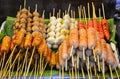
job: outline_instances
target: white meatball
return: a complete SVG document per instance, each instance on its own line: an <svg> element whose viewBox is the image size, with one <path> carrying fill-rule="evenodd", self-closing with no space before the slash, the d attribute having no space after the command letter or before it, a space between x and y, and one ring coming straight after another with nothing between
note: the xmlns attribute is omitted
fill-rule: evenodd
<svg viewBox="0 0 120 79"><path fill-rule="evenodd" d="M57 49L55 48L58 48L58 46L59 45L55 44L54 43L53 48Z"/></svg>
<svg viewBox="0 0 120 79"><path fill-rule="evenodd" d="M55 38L51 37L50 36L47 40L48 43L50 44L54 44L54 42Z"/></svg>
<svg viewBox="0 0 120 79"><path fill-rule="evenodd" d="M64 37L60 36L55 39L55 44L59 44L58 45L62 42Z"/></svg>
<svg viewBox="0 0 120 79"><path fill-rule="evenodd" d="M55 19L54 21L50 21L50 24L56 26L57 22Z"/></svg>
<svg viewBox="0 0 120 79"><path fill-rule="evenodd" d="M67 24L68 26L70 22L70 19L65 19L63 23Z"/></svg>
<svg viewBox="0 0 120 79"><path fill-rule="evenodd" d="M49 27L50 31L53 31L57 28L55 27L57 26L53 25Z"/></svg>
<svg viewBox="0 0 120 79"><path fill-rule="evenodd" d="M52 48L52 45L48 43L47 42L47 46L50 48Z"/></svg>
<svg viewBox="0 0 120 79"><path fill-rule="evenodd" d="M55 32L53 31L52 31L48 33L48 36L55 36Z"/></svg>
<svg viewBox="0 0 120 79"><path fill-rule="evenodd" d="M62 18L58 18L57 21L57 23L61 23L62 22Z"/></svg>
<svg viewBox="0 0 120 79"><path fill-rule="evenodd" d="M51 18L50 16L50 21L53 21L57 19L55 18L57 17L53 16Z"/></svg>
<svg viewBox="0 0 120 79"><path fill-rule="evenodd" d="M58 31L55 36L58 37L61 35L60 31L59 33Z"/></svg>
<svg viewBox="0 0 120 79"><path fill-rule="evenodd" d="M61 28L64 29L69 29L69 26L68 25L64 23L64 24L61 25Z"/></svg>
<svg viewBox="0 0 120 79"><path fill-rule="evenodd" d="M56 28L61 27L62 24L61 23L57 23L56 26Z"/></svg>
<svg viewBox="0 0 120 79"><path fill-rule="evenodd" d="M60 32L61 28L59 27L55 29L55 33Z"/></svg>

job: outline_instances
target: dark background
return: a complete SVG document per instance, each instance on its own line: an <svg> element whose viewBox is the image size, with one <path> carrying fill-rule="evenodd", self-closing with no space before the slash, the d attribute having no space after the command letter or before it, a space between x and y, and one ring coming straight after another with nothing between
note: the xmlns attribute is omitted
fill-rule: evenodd
<svg viewBox="0 0 120 79"><path fill-rule="evenodd" d="M57 13L60 8L62 12L63 11L64 11L68 9L68 5L71 4L71 10L74 10L76 13L76 17L78 17L77 7L81 4L87 7L87 2L92 3L90 2L94 2L96 8L96 12L98 16L98 8L101 8L101 2L104 2L105 6L106 18L110 18L113 17L115 10L115 6L116 0L27 0L27 4L26 5L31 7L31 11L33 12L35 8L35 4L38 4L38 10L42 15L42 11L45 10L45 18L49 18L49 13L52 12L52 11L54 7ZM19 9L19 7L21 4L23 8L23 6L24 0L0 0L0 24L5 20L6 16L14 16L14 18L16 14ZM92 7L91 9L91 14L92 12ZM91 7L91 4L90 5Z"/></svg>

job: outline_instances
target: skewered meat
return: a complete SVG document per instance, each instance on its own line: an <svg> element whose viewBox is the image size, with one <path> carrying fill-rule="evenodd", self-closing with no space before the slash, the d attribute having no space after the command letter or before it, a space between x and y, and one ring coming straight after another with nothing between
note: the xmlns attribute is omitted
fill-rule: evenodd
<svg viewBox="0 0 120 79"><path fill-rule="evenodd" d="M74 28L70 30L70 34L69 38L70 46L74 46L72 47L76 48L78 47L78 29L76 28Z"/></svg>
<svg viewBox="0 0 120 79"><path fill-rule="evenodd" d="M1 48L1 52L3 52L8 53L10 49L11 42L11 38L9 36L5 36L2 41Z"/></svg>
<svg viewBox="0 0 120 79"><path fill-rule="evenodd" d="M21 29L21 30L17 32L13 41L14 44L16 45L20 45L21 44L25 34L25 30L23 29Z"/></svg>
<svg viewBox="0 0 120 79"><path fill-rule="evenodd" d="M29 47L29 49L32 45L32 34L31 33L27 33L25 39L24 47L26 48Z"/></svg>
<svg viewBox="0 0 120 79"><path fill-rule="evenodd" d="M96 40L95 29L91 27L89 27L87 31L88 43L88 47L89 49L93 49L96 45Z"/></svg>

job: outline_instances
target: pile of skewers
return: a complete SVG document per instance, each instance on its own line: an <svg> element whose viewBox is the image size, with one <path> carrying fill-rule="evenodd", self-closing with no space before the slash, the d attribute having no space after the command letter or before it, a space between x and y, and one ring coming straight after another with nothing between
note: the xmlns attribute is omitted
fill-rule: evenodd
<svg viewBox="0 0 120 79"><path fill-rule="evenodd" d="M109 67L111 76L113 79L112 71L113 69L116 73L119 79L119 75L117 69L118 63L116 58L112 50L110 45L107 41L110 39L109 26L108 22L105 18L104 6L102 3L103 15L103 19L98 20L96 16L94 4L92 2L93 14L93 19L90 18L90 13L89 2L88 5L88 21L86 18L86 12L85 7L80 6L78 7L79 17L80 19L78 23L75 19L75 12L71 11L71 19L69 13L70 9L69 5L68 12L64 14L66 15L63 14L63 20L60 16L60 10L58 13L59 16L56 19L55 15L54 17L55 9L53 9L53 16L50 16L50 22L47 27L46 23L45 25L44 14L44 10L41 18L40 15L37 10L37 4L35 10L32 14L30 11L30 7L29 6L29 11L26 7L26 0L25 0L23 9L20 8L19 12L17 13L16 18L17 18L14 23L14 34L11 39L9 36L5 36L2 40L2 44L0 46L0 58L1 56L0 65L1 70L0 74L0 78L1 76L3 78L8 76L10 77L14 75L12 74L16 69L15 77L23 75L24 76L28 76L28 72L31 70L31 75L34 71L34 76L38 76L40 71L40 76L42 76L44 72L47 65L48 63L51 68L51 74L50 78L52 78L52 71L53 67L55 67L60 70L59 71L59 76L61 76L61 70L62 72L62 78L64 78L64 70L70 73L70 78L74 78L74 75L79 79L79 75L80 71L81 71L84 78L85 78L85 73L83 72L87 72L88 74L89 79L92 78L92 73L93 71L98 78L99 78L99 76L98 72L102 72L103 78L105 79L105 73L108 69ZM51 48L58 49L58 50L55 54L51 49ZM99 8L99 17L101 17L101 13ZM84 23L81 18L84 18Z"/></svg>

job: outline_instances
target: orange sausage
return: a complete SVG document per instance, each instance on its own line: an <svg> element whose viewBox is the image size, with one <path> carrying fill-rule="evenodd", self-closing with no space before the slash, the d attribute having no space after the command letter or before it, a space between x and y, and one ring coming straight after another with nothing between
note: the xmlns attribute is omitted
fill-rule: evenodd
<svg viewBox="0 0 120 79"><path fill-rule="evenodd" d="M108 21L106 19L102 19L102 25L104 33L106 39L109 40L110 39L109 26Z"/></svg>
<svg viewBox="0 0 120 79"><path fill-rule="evenodd" d="M39 33L36 33L33 39L32 46L38 46L40 43L42 38L42 34L38 32Z"/></svg>
<svg viewBox="0 0 120 79"><path fill-rule="evenodd" d="M49 63L50 62L52 54L52 50L48 48L48 53L46 57L46 59Z"/></svg>
<svg viewBox="0 0 120 79"><path fill-rule="evenodd" d="M64 60L63 60L61 51L63 48L61 44L58 50L59 54L59 65L62 66L64 65Z"/></svg>
<svg viewBox="0 0 120 79"><path fill-rule="evenodd" d="M95 30L99 32L98 22L97 19L93 19L93 26Z"/></svg>
<svg viewBox="0 0 120 79"><path fill-rule="evenodd" d="M9 36L5 36L2 41L1 48L1 52L5 52L8 53L10 49L11 42L11 38Z"/></svg>
<svg viewBox="0 0 120 79"><path fill-rule="evenodd" d="M32 34L31 33L27 33L25 39L24 46L25 48L29 47L29 49L32 45Z"/></svg>
<svg viewBox="0 0 120 79"><path fill-rule="evenodd" d="M100 22L98 22L98 24L100 36L101 39L104 39L104 32L102 26Z"/></svg>
<svg viewBox="0 0 120 79"><path fill-rule="evenodd" d="M106 41L103 39L101 39L101 44L102 50L102 54L100 58L101 59L102 59L106 60L107 58L107 52Z"/></svg>
<svg viewBox="0 0 120 79"><path fill-rule="evenodd" d="M84 29L79 29L79 49L82 50L84 49L82 48L86 49L87 47L87 31L83 28Z"/></svg>
<svg viewBox="0 0 120 79"><path fill-rule="evenodd" d="M96 44L95 51L96 55L100 55L99 56L103 53L100 52L102 52L101 47L100 35L99 32L96 31Z"/></svg>
<svg viewBox="0 0 120 79"><path fill-rule="evenodd" d="M42 39L40 44L38 46L38 50L39 54L42 53L42 56L44 54L45 50L46 47L44 46L47 46L45 41L46 40Z"/></svg>
<svg viewBox="0 0 120 79"><path fill-rule="evenodd" d="M61 51L63 61L64 60L66 60L68 56L68 43L69 43L67 39L65 39L62 44L62 48L63 48Z"/></svg>
<svg viewBox="0 0 120 79"><path fill-rule="evenodd" d="M91 27L89 27L87 31L88 43L88 47L89 49L93 49L96 45L96 40L95 29Z"/></svg>
<svg viewBox="0 0 120 79"><path fill-rule="evenodd" d="M88 28L93 27L93 21L92 20L88 20L87 24Z"/></svg>
<svg viewBox="0 0 120 79"><path fill-rule="evenodd" d="M51 53L52 55L51 54L50 64L51 66L55 66L56 64L56 59L55 61L56 57L55 53Z"/></svg>
<svg viewBox="0 0 120 79"><path fill-rule="evenodd" d="M78 47L78 29L76 28L74 28L70 30L69 40L70 44L70 46L74 46L72 47L76 48Z"/></svg>
<svg viewBox="0 0 120 79"><path fill-rule="evenodd" d="M111 48L110 44L106 44L107 50L107 58L106 62L112 66L113 67L115 67L116 63L113 52Z"/></svg>
<svg viewBox="0 0 120 79"><path fill-rule="evenodd" d="M78 24L78 29L80 29L84 28L84 25L82 21L79 21Z"/></svg>
<svg viewBox="0 0 120 79"><path fill-rule="evenodd" d="M25 34L25 30L23 29L21 29L21 30L17 32L13 41L14 44L16 45L20 45L21 44Z"/></svg>

